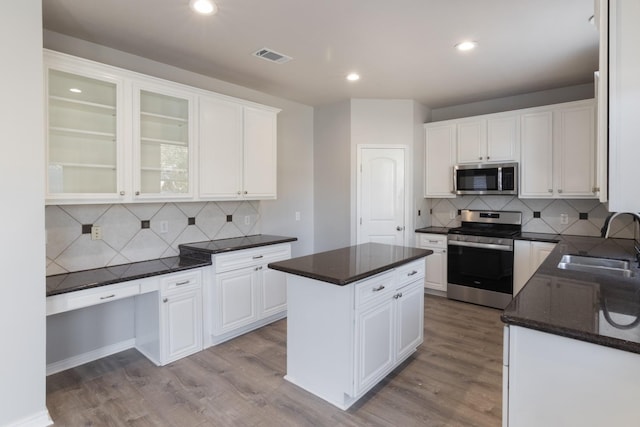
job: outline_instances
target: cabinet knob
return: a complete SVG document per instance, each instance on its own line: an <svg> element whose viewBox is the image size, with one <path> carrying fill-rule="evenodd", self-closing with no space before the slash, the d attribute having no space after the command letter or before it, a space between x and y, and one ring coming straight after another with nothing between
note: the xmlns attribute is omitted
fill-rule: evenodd
<svg viewBox="0 0 640 427"><path fill-rule="evenodd" d="M487 160L491 159L490 158L490 156L487 156Z"/></svg>
<svg viewBox="0 0 640 427"><path fill-rule="evenodd" d="M248 191L245 190L244 193L245 195L248 194Z"/></svg>
<svg viewBox="0 0 640 427"><path fill-rule="evenodd" d="M241 195L241 191L237 191L237 195Z"/></svg>
<svg viewBox="0 0 640 427"><path fill-rule="evenodd" d="M484 158L481 156L477 158L480 160L481 160Z"/></svg>
<svg viewBox="0 0 640 427"><path fill-rule="evenodd" d="M595 192L599 192L600 190L600 188L598 187L593 187L592 191L595 193Z"/></svg>
<svg viewBox="0 0 640 427"><path fill-rule="evenodd" d="M398 231L402 231L404 230L404 226L397 226L396 229Z"/></svg>
<svg viewBox="0 0 640 427"><path fill-rule="evenodd" d="M559 188L558 193L562 193L563 191L564 190L560 189Z"/></svg>
<svg viewBox="0 0 640 427"><path fill-rule="evenodd" d="M120 196L124 196L125 195L125 191L121 191L119 192Z"/></svg>
<svg viewBox="0 0 640 427"><path fill-rule="evenodd" d="M168 298L163 298L163 303L167 303L168 302Z"/></svg>
<svg viewBox="0 0 640 427"><path fill-rule="evenodd" d="M137 196L141 195L140 194L140 191L136 191L135 194Z"/></svg>
<svg viewBox="0 0 640 427"><path fill-rule="evenodd" d="M257 271L262 270L263 266L258 266L257 268L256 266L254 270Z"/></svg>
<svg viewBox="0 0 640 427"><path fill-rule="evenodd" d="M553 193L553 190L552 189L548 189L549 194L550 193Z"/></svg>

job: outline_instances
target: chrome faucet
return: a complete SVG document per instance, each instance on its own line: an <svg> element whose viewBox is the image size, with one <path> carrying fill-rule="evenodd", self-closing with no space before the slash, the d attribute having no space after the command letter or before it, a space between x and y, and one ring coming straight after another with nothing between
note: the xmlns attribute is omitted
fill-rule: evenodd
<svg viewBox="0 0 640 427"><path fill-rule="evenodd" d="M639 224L637 225L634 224L634 249L637 262L640 268L640 236L638 236L640 228L640 217L640 213L630 212L614 212L606 218L605 222L601 231L601 237L608 238L609 236L610 226L613 219L622 214L628 214L634 216L634 223L636 220Z"/></svg>

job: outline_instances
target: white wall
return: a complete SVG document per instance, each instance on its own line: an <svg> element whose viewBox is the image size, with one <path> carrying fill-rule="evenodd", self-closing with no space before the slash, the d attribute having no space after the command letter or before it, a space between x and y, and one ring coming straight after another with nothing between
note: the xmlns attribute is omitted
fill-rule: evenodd
<svg viewBox="0 0 640 427"><path fill-rule="evenodd" d="M405 185L409 199L407 221L406 225L408 240L404 243L411 244L417 211L415 203L418 194L422 194L422 186L415 187L417 175L422 176L424 167L423 162L413 161L423 150L424 142L421 137L422 133L421 125L428 116L428 109L412 100L402 99L389 100L385 99L351 99L351 154L352 158L351 167L351 185L353 197L350 204L351 214L350 218L351 230L351 242L356 243L356 186L357 172L358 168L356 164L357 152L357 146L361 144L388 145L400 145L409 147Z"/></svg>
<svg viewBox="0 0 640 427"><path fill-rule="evenodd" d="M141 57L50 31L44 31L44 46L47 48L168 80L283 109L278 116L278 200L271 202L261 202L261 218L262 234L280 234L297 237L299 240L292 245L293 256L312 253L313 247L313 108L308 106L229 83ZM301 212L301 221L295 221L295 211Z"/></svg>
<svg viewBox="0 0 640 427"><path fill-rule="evenodd" d="M350 101L315 108L314 116L314 185L315 235L315 252L333 249L350 245L350 203L352 192L349 184L350 176Z"/></svg>
<svg viewBox="0 0 640 427"><path fill-rule="evenodd" d="M0 221L0 234L2 238L2 279L1 286L3 297L0 301L0 340L2 347L0 354L0 426L28 425L47 426L48 418L45 405L45 266L43 262L45 246L44 225L44 171L42 53L42 26L41 0L3 0L0 4L0 53L3 59L0 69L0 122L2 126L0 168L3 185L3 205L12 209L2 209Z"/></svg>
<svg viewBox="0 0 640 427"><path fill-rule="evenodd" d="M471 103L432 109L432 121L439 121L458 118L506 111L580 100L592 98L596 95L593 83L585 84L534 92L525 94L493 99Z"/></svg>

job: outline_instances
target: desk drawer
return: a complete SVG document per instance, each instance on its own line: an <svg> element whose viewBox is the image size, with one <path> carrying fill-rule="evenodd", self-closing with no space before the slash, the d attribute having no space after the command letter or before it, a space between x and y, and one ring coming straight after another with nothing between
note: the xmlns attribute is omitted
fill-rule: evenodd
<svg viewBox="0 0 640 427"><path fill-rule="evenodd" d="M425 257L420 259L409 263L396 268L396 282L398 286L404 285L404 284L412 282L419 279L423 279L425 275Z"/></svg>
<svg viewBox="0 0 640 427"><path fill-rule="evenodd" d="M447 249L447 235L437 234L433 234L417 233L417 246L421 248L438 248Z"/></svg>
<svg viewBox="0 0 640 427"><path fill-rule="evenodd" d="M47 297L46 301L47 315L50 315L81 308L104 303L140 294L140 286L138 282L135 282L126 282L73 292Z"/></svg>
<svg viewBox="0 0 640 427"><path fill-rule="evenodd" d="M161 279L161 290L163 294L170 292L188 290L195 288L199 288L201 285L201 274L200 270L192 271L164 276Z"/></svg>

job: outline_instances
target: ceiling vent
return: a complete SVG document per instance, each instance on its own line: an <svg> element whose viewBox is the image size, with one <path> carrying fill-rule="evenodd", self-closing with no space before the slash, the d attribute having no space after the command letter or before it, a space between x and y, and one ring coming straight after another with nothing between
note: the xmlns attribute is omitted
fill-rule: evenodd
<svg viewBox="0 0 640 427"><path fill-rule="evenodd" d="M255 52L253 55L265 60L276 63L280 64L285 63L291 60L292 58L288 56L278 53L270 49L266 48L262 48Z"/></svg>

